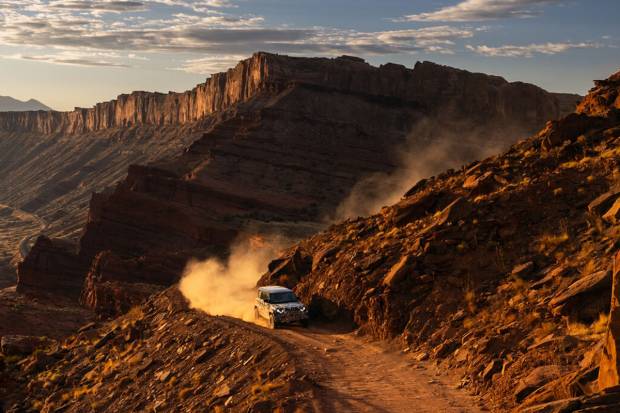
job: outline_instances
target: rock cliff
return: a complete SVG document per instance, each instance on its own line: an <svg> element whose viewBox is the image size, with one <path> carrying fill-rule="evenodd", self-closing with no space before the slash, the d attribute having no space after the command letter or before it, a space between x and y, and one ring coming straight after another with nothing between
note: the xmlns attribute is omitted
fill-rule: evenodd
<svg viewBox="0 0 620 413"><path fill-rule="evenodd" d="M470 130L475 131L469 144L476 149L507 145L560 114L556 97L535 86L424 62L411 69L390 63L376 68L357 58L297 58L259 53L223 74L218 74L187 94L159 96L138 93L111 103L107 110L101 104L90 112L71 112L78 120L35 129L55 135L109 127L139 135L156 124L174 130L176 122L192 128L193 143L178 155L146 165L132 165L125 180L109 190L91 197L86 226L79 242L78 262L86 282L81 302L106 315L127 307L116 299L133 283L161 288L166 284L153 276L166 271L172 275L169 282L179 275L186 259L226 254L229 246L238 236L274 231L295 238L315 233L361 178L378 173L392 173L401 167L402 153L413 140L421 147L440 141L445 134L455 136L453 143L463 147ZM44 279L51 277L49 269L34 265L21 268ZM76 113L90 113L87 120ZM81 139L79 133L65 139Z"/></svg>
<svg viewBox="0 0 620 413"><path fill-rule="evenodd" d="M556 97L534 86L521 83L508 83L503 78L471 73L427 62L417 63L413 70L400 65L389 64L376 68L357 58L343 57L336 59L313 58L295 58L265 53L257 53L224 73L218 73L188 92L161 94L163 93L135 92L118 96L116 100L100 103L89 109L77 108L72 112L38 111L0 113L0 130L44 133L75 134L113 128L121 128L139 125L176 125L194 122L248 100L264 92L277 93L292 84L301 84L344 92L424 104L433 109L449 110L449 114L465 114L478 117L488 116L490 111L495 117L530 122L539 122L558 117L560 113L560 102Z"/></svg>

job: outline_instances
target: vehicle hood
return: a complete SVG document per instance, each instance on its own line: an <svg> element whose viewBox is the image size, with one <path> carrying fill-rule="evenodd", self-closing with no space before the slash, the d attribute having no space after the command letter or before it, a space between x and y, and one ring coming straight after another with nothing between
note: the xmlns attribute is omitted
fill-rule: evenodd
<svg viewBox="0 0 620 413"><path fill-rule="evenodd" d="M274 309L278 309L291 310L299 309L304 306L302 303L298 302L291 302L289 303L270 304Z"/></svg>

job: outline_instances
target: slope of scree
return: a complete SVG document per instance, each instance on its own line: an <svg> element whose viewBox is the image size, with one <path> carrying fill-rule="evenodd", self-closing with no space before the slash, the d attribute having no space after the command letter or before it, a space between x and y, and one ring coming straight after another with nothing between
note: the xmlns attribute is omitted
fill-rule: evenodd
<svg viewBox="0 0 620 413"><path fill-rule="evenodd" d="M596 405L602 411L618 411L620 395L612 389L598 395L597 390L619 384L615 348L620 345L617 319L612 321L604 354L600 352L610 310L613 256L620 247L620 73L597 83L573 114L549 123L540 133L511 147L508 152L420 181L396 204L371 217L345 221L299 243L271 265L259 284L282 284L293 288L316 317L350 320L363 332L380 339L397 339L421 359L429 358L462 374L462 384L485 398L496 411L528 408L530 412L578 412ZM599 358L605 354L606 366L599 384Z"/></svg>
<svg viewBox="0 0 620 413"><path fill-rule="evenodd" d="M543 125L545 120L559 117L561 110L558 98L535 86L423 62L411 69L390 63L376 68L357 58L295 58L259 52L227 73L226 81L210 80L205 91L219 85L218 93L200 103L201 87L190 93L187 102L179 98L187 115L174 121L192 121L211 111L225 110L209 129L181 154L165 162L130 167L127 178L112 190L92 195L86 226L78 248L61 246L56 240L40 239L18 268L18 291L35 293L62 285L62 290L103 316L121 313L148 295L175 282L188 259L227 254L230 243L244 233L277 232L292 237L308 236L322 227L325 216L333 213L359 179L377 173L390 173L398 169L402 150L412 141L422 147L442 141L443 133L468 143L467 149L502 146ZM167 124L169 97L155 97L124 107L120 99L101 114L94 108L95 130L102 125ZM18 129L24 126L48 131L54 128L7 117L8 127ZM143 108L138 118L127 122L128 107ZM80 120L65 130L72 131L90 123ZM464 129L475 131L472 136L461 136ZM77 115L65 114L64 124Z"/></svg>
<svg viewBox="0 0 620 413"><path fill-rule="evenodd" d="M29 357L6 356L0 360L0 397L7 412L59 412L151 411L158 412L183 411L206 411L281 412L310 411L313 390L282 343L270 336L238 325L234 328L224 319L218 319L188 308L181 294L174 286L123 316L98 328L94 323L85 326L77 333L60 342L51 342Z"/></svg>

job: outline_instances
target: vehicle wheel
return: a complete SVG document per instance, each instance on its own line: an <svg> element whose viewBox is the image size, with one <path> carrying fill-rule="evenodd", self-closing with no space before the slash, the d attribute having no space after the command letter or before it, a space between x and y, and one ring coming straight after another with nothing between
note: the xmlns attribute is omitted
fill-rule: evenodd
<svg viewBox="0 0 620 413"><path fill-rule="evenodd" d="M301 320L301 323L302 327L308 327L309 323L309 320L307 319L303 319L305 320Z"/></svg>
<svg viewBox="0 0 620 413"><path fill-rule="evenodd" d="M269 317L269 328L274 329L277 327L277 322L276 324L275 318L273 314L272 313Z"/></svg>
<svg viewBox="0 0 620 413"><path fill-rule="evenodd" d="M255 320L259 320L260 319L260 315L257 307L254 307L254 318Z"/></svg>

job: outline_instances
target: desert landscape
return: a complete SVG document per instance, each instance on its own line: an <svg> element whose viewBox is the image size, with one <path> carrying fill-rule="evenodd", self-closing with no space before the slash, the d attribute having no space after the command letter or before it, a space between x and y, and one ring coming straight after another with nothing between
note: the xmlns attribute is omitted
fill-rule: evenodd
<svg viewBox="0 0 620 413"><path fill-rule="evenodd" d="M275 15L271 5L218 0L189 2L8 2L1 14L5 47L26 47L32 54L49 47L49 55L0 54L5 72L18 80L31 64L49 70L59 83L42 85L37 96L0 97L0 412L514 412L547 413L620 411L620 125L620 70L613 31L594 41L496 46L472 45L477 37L500 32L520 38L528 28L583 13L585 33L598 34L581 4L541 1L465 0L427 11L396 1L384 10L400 10L381 32L321 28L312 1L277 7L284 14L303 8L313 28L263 27ZM153 92L124 89L126 80L138 85L149 78L167 86L185 78L187 91ZM594 56L579 71L563 70L559 55L587 52ZM345 21L362 26L382 9L377 1ZM510 80L496 74L495 59L505 59ZM603 1L600 10L611 16L617 5ZM17 82L0 93L33 89ZM94 104L84 109L70 104L86 97ZM537 71L553 65L557 75L547 78ZM199 64L207 80L191 82ZM535 77L564 89L545 90ZM101 90L117 98L93 101ZM506 27L480 23L494 21L515 22ZM43 104L47 92L58 111ZM450 61L486 70L465 70ZM512 81L521 73L533 82ZM603 18L599 27L614 31Z"/></svg>

